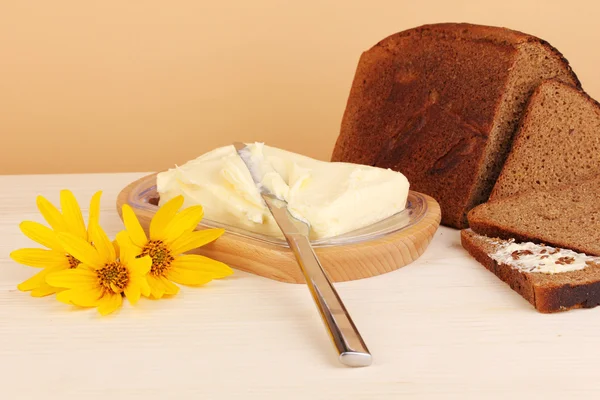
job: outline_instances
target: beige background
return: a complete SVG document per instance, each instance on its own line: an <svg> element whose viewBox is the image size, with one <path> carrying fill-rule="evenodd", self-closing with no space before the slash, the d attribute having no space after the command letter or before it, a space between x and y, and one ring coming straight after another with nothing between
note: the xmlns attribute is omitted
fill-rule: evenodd
<svg viewBox="0 0 600 400"><path fill-rule="evenodd" d="M392 1L278 1L262 0L210 1L21 1L0 0L0 174L121 171L157 171L188 160L217 146L229 144L232 140L259 141L322 159L330 157L359 54L389 34L426 23L443 22L467 22L504 26L540 36L563 52L591 96L600 97L599 6L597 1Z"/></svg>

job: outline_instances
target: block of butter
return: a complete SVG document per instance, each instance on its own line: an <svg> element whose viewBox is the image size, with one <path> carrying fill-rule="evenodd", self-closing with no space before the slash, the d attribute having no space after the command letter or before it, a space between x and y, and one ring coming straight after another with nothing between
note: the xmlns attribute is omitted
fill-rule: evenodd
<svg viewBox="0 0 600 400"><path fill-rule="evenodd" d="M264 175L263 184L279 197L287 201L289 210L295 217L308 222L311 227L311 240L322 239L344 234L380 221L405 209L410 184L405 176L392 170L354 164L322 161L259 143L248 144L253 158L273 172ZM161 204L178 195L184 195L184 207L200 204L204 207L205 219L270 236L283 237L260 195L246 167L232 145L218 148L184 164L157 174L157 188Z"/></svg>

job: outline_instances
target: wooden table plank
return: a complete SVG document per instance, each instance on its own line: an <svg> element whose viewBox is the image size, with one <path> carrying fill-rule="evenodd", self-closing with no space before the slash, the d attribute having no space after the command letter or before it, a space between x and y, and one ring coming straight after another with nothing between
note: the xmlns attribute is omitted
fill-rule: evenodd
<svg viewBox="0 0 600 400"><path fill-rule="evenodd" d="M95 190L104 189L101 222L112 237L121 227L114 205L117 193L125 184L145 174L116 174L25 176L0 176L0 322L0 399L58 398L65 399L128 398L134 399L189 398L223 399L290 399L507 398L513 396L535 398L566 398L596 394L600 389L597 368L600 351L600 309L576 310L561 314L543 315L468 256L460 245L458 231L441 227L425 254L415 263L386 275L336 285L375 358L373 367L353 370L340 366L305 286L281 283L240 272L228 279L194 289L184 288L178 297L162 301L141 300L136 308L128 306L108 318L99 318L94 310L74 311L50 298L36 299L16 290L15 286L35 270L13 263L7 256L12 249L32 245L18 230L18 223L25 219L42 220L35 207L35 195L43 194L56 203L61 187L72 189L87 211L87 202Z"/></svg>

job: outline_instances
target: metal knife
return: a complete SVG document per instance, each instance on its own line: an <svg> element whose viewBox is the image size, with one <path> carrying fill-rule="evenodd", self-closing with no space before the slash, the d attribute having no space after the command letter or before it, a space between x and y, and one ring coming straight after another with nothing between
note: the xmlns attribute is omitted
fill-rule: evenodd
<svg viewBox="0 0 600 400"><path fill-rule="evenodd" d="M263 199L281 230L301 269L320 314L339 355L339 359L342 364L352 367L362 367L369 366L372 362L372 357L362 338L330 280L320 263L310 243L309 237L310 227L307 223L293 217L288 210L287 202L272 193L261 183L262 179L260 168L252 162L250 151L245 144L237 142L233 144L238 154L248 169Z"/></svg>

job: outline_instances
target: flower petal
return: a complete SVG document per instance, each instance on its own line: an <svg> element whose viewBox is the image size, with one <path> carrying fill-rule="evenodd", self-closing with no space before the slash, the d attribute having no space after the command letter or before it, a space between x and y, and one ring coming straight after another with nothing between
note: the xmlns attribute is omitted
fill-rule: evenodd
<svg viewBox="0 0 600 400"><path fill-rule="evenodd" d="M113 312L119 308L122 304L122 298L121 294L106 294L98 301L98 310L101 315L107 315Z"/></svg>
<svg viewBox="0 0 600 400"><path fill-rule="evenodd" d="M98 278L96 274L88 270L77 268L75 269L70 269L49 273L46 277L46 282L52 286L61 288L78 289L93 287L96 287Z"/></svg>
<svg viewBox="0 0 600 400"><path fill-rule="evenodd" d="M65 221L62 215L58 209L43 196L37 196L36 203L40 212L45 219L52 228L54 230L58 232L65 231L67 230L67 226Z"/></svg>
<svg viewBox="0 0 600 400"><path fill-rule="evenodd" d="M115 249L113 244L99 224L95 224L90 227L90 236L94 245L97 250L97 252L102 259L104 264L111 262L116 260L116 254Z"/></svg>
<svg viewBox="0 0 600 400"><path fill-rule="evenodd" d="M90 272L94 274L95 276L97 273L97 269L93 267L82 263L83 264L79 264L77 267L78 270L82 270Z"/></svg>
<svg viewBox="0 0 600 400"><path fill-rule="evenodd" d="M183 196L179 195L168 201L168 202L161 206L152 219L150 226L150 239L158 239L163 237L164 230L171 221L183 204L184 200Z"/></svg>
<svg viewBox="0 0 600 400"><path fill-rule="evenodd" d="M129 236L126 231L120 231L116 236L116 242L117 240L120 255L119 256L121 261L125 264L129 264L133 260L135 260L137 256L141 254L142 249L134 244L131 240Z"/></svg>
<svg viewBox="0 0 600 400"><path fill-rule="evenodd" d="M213 276L209 273L198 271L186 269L172 267L166 272L166 277L170 280L180 284L185 285L196 286L205 284L213 280Z"/></svg>
<svg viewBox="0 0 600 400"><path fill-rule="evenodd" d="M31 221L23 221L20 225L20 229L27 237L36 242L46 247L57 251L64 252L61 245L56 236L56 233L51 229L39 223Z"/></svg>
<svg viewBox="0 0 600 400"><path fill-rule="evenodd" d="M57 267L63 265L68 265L68 261L65 254L53 250L49 250L34 248L22 248L14 251L10 253L10 257L15 261L21 264L39 268Z"/></svg>
<svg viewBox="0 0 600 400"><path fill-rule="evenodd" d="M160 279L162 283L165 288L165 293L163 294L170 295L175 295L179 292L180 288L176 285L164 277L160 277L157 279Z"/></svg>
<svg viewBox="0 0 600 400"><path fill-rule="evenodd" d="M34 288L31 292L31 296L34 297L43 297L59 292L61 289L53 287L45 283L43 283L40 287Z"/></svg>
<svg viewBox="0 0 600 400"><path fill-rule="evenodd" d="M64 303L76 305L82 307L93 307L97 306L102 296L102 291L98 288L91 288L93 289L83 290L78 289L72 290L66 290L61 292L57 294L56 299Z"/></svg>
<svg viewBox="0 0 600 400"><path fill-rule="evenodd" d="M126 297L132 305L134 305L139 301L141 294L140 286L139 285L135 280L130 280L130 281L128 285L124 290L125 295Z"/></svg>
<svg viewBox="0 0 600 400"><path fill-rule="evenodd" d="M30 278L16 286L21 291L29 291L37 288L43 286L47 285L46 280L46 276L50 273L59 271L69 267L65 266L55 267L46 268L36 274Z"/></svg>
<svg viewBox="0 0 600 400"><path fill-rule="evenodd" d="M120 247L116 239L112 241L113 246L115 250L116 258L120 258Z"/></svg>
<svg viewBox="0 0 600 400"><path fill-rule="evenodd" d="M71 191L67 190L61 190L60 195L60 199L62 214L65 221L70 232L82 238L87 238L87 233L82 213L75 197Z"/></svg>
<svg viewBox="0 0 600 400"><path fill-rule="evenodd" d="M198 225L202 219L204 214L202 206L191 206L178 213L171 221L164 230L163 237L159 239L168 244L173 242L179 238L183 234L187 232L192 232Z"/></svg>
<svg viewBox="0 0 600 400"><path fill-rule="evenodd" d="M104 259L99 255L97 250L89 243L84 239L70 233L57 233L57 235L59 240L65 250L78 260L92 267L97 268L104 266Z"/></svg>
<svg viewBox="0 0 600 400"><path fill-rule="evenodd" d="M172 254L178 255L200 247L215 240L221 236L226 231L223 229L204 229L206 230L196 231L183 235L178 239L176 240L170 245Z"/></svg>
<svg viewBox="0 0 600 400"><path fill-rule="evenodd" d="M73 305L73 303L71 301L71 295L73 291L74 290L65 290L57 294L56 299L61 302L69 305Z"/></svg>
<svg viewBox="0 0 600 400"><path fill-rule="evenodd" d="M123 219L126 230L132 242L139 247L143 247L147 244L148 240L146 234L133 210L129 205L125 204L122 209Z"/></svg>
<svg viewBox="0 0 600 400"><path fill-rule="evenodd" d="M91 240L89 232L91 226L99 225L100 203L102 192L98 190L92 197L90 203L90 207L88 221L88 241L92 241Z"/></svg>
<svg viewBox="0 0 600 400"><path fill-rule="evenodd" d="M166 288L161 280L154 276L148 274L147 278L147 282L150 288L150 292L146 297L150 296L153 298L158 299L162 298L166 290Z"/></svg>
<svg viewBox="0 0 600 400"><path fill-rule="evenodd" d="M36 288L45 283L45 278L47 274L46 268L42 270L23 282L17 285L18 290L23 291L29 291Z"/></svg>
<svg viewBox="0 0 600 400"><path fill-rule="evenodd" d="M136 276L132 277L136 283L137 284L139 285L140 289L142 295L147 297L151 294L151 289L147 279L148 275L144 276Z"/></svg>
<svg viewBox="0 0 600 400"><path fill-rule="evenodd" d="M131 270L135 274L142 276L144 276L150 272L152 264L152 258L147 255L140 258L136 258L129 261L127 265Z"/></svg>
<svg viewBox="0 0 600 400"><path fill-rule="evenodd" d="M214 278L217 279L232 275L233 271L230 267L223 263L200 255L183 255L176 257L172 264L172 268L182 269L201 272L209 274Z"/></svg>

